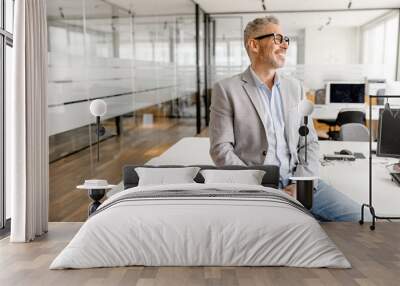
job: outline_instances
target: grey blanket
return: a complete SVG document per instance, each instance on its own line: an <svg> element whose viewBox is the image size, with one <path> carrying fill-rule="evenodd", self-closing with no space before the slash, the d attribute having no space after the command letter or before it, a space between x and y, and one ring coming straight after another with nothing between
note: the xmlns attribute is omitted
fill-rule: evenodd
<svg viewBox="0 0 400 286"><path fill-rule="evenodd" d="M118 198L118 199L107 202L100 206L98 210L91 215L91 217L110 208L111 207L127 201L154 200L152 199L172 199L177 200L200 199L204 199L208 200L213 199L236 199L240 200L243 199L250 200L252 199L268 201L285 204L291 206L304 213L312 216L306 208L297 201L289 199L283 195L278 194L275 192L255 190L248 190L232 191L212 189L208 189L204 190L172 190L135 192L131 192Z"/></svg>

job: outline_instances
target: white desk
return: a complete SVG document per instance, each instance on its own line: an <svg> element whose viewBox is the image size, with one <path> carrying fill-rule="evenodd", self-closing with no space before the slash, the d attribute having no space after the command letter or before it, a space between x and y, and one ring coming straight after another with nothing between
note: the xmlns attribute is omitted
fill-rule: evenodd
<svg viewBox="0 0 400 286"><path fill-rule="evenodd" d="M362 106L358 107L353 106L337 105L333 104L329 104L327 105L316 105L314 106L314 110L311 116L312 116L313 119L330 120L335 120L340 110L344 108L352 108L363 109L365 112L367 121L370 118L369 113L369 106L367 105ZM384 107L383 106L379 106L375 105L376 106L372 106L372 120L378 120L379 118L379 109Z"/></svg>
<svg viewBox="0 0 400 286"><path fill-rule="evenodd" d="M342 149L348 149L354 152L362 152L367 159L358 159L352 162L333 161L320 167L320 177L336 189L344 193L352 199L360 204L368 202L368 143L358 142L320 141L320 154L322 159L324 153L333 153ZM389 174L384 165L398 161L394 159L380 158L375 157L373 162L373 204L376 210L376 215L387 216L400 216L400 187L392 182ZM190 165L198 164L205 165L214 165L209 155L209 138L186 137L182 139L158 157L152 159L146 164L153 165L163 165L167 164Z"/></svg>

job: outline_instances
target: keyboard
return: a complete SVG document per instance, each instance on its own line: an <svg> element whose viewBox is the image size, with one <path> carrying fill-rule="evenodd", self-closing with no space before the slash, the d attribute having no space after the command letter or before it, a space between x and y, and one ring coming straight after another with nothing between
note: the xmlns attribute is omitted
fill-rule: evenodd
<svg viewBox="0 0 400 286"><path fill-rule="evenodd" d="M324 154L323 157L324 160L329 161L335 160L350 161L355 161L355 159L356 159L354 155L349 155L331 154Z"/></svg>
<svg viewBox="0 0 400 286"><path fill-rule="evenodd" d="M400 173L390 173L392 177L392 180L396 182L396 183L400 185Z"/></svg>

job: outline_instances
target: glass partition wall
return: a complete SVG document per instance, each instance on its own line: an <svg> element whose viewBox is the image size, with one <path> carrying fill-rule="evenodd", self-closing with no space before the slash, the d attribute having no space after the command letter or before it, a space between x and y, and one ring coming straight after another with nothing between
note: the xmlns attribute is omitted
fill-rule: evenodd
<svg viewBox="0 0 400 286"><path fill-rule="evenodd" d="M105 179L112 184L120 184L122 177L122 167L127 164L143 164L150 159L159 155L182 137L195 136L204 126L203 122L199 131L196 121L196 103L199 104L198 95L197 75L203 68L197 68L196 40L202 37L196 38L196 6L189 1L187 12L171 13L167 15L140 15L128 9L99 0L75 0L71 1L48 1L49 70L48 99L50 163L50 221L81 221L87 219L87 207L90 202L85 191L78 191L74 188L88 179ZM97 160L97 140L95 119L89 112L90 103L96 99L103 99L107 105L107 112L100 120L106 131L100 138L100 160Z"/></svg>

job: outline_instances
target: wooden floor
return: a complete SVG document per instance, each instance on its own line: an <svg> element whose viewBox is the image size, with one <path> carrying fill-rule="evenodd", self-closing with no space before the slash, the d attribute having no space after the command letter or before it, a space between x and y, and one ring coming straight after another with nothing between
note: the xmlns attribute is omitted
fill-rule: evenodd
<svg viewBox="0 0 400 286"><path fill-rule="evenodd" d="M49 233L31 243L25 244L10 244L7 238L0 241L0 285L4 286L31 285L48 285L57 286L66 285L70 286L75 285L166 285L170 286L187 285L225 285L229 286L240 285L244 286L279 285L366 285L382 285L386 286L400 285L400 223L379 222L375 231L370 231L367 225L360 226L353 223L324 223L323 227L332 239L343 252L352 264L353 268L348 270L338 269L314 269L279 267L131 267L76 270L48 270L49 265L59 252L63 249L80 227L82 223L50 223Z"/></svg>
<svg viewBox="0 0 400 286"><path fill-rule="evenodd" d="M151 126L144 126L138 118L124 119L124 133L120 136L115 136L100 143L100 162L96 162L96 148L88 148L64 158L50 164L49 175L49 220L54 222L63 221L75 222L80 221L85 221L87 218L87 210L88 206L91 201L88 197L85 191L80 191L76 190L76 186L82 184L85 179L95 178L100 179L107 179L110 184L118 184L122 179L122 169L125 164L143 164L153 157L158 156L171 146L184 137L196 135L196 124L195 120L190 118L180 119L170 119L165 118L155 118L155 123ZM206 130L199 136L206 136Z"/></svg>

